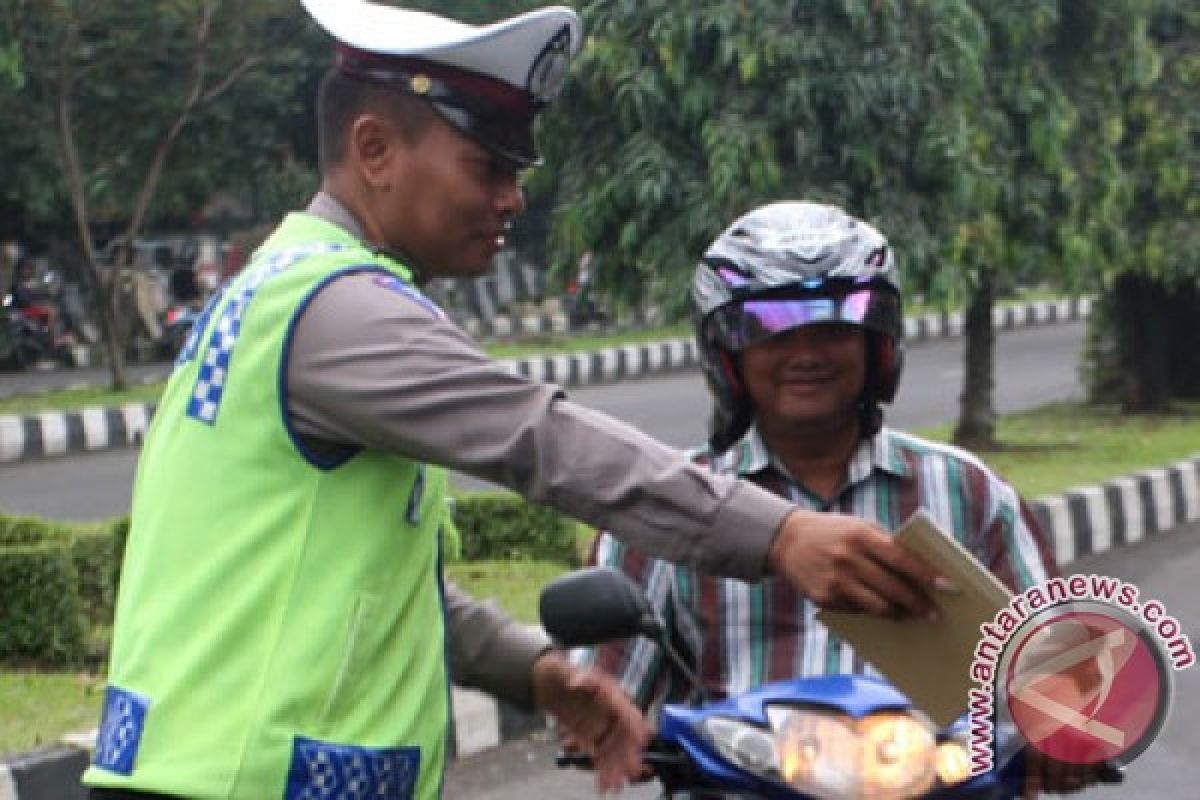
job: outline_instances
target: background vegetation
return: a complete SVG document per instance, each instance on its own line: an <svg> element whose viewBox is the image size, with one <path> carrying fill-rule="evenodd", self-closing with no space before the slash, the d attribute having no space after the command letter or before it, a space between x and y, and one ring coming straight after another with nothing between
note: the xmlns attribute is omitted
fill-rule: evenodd
<svg viewBox="0 0 1200 800"><path fill-rule="evenodd" d="M1106 313L1096 316L1088 359L1094 395L1130 411L1167 410L1174 399L1200 395L1200 353L1188 315L1197 300L1200 112L1193 96L1200 74L1200 6L1188 0L1009 0L640 0L584 0L578 4L588 35L561 104L540 126L546 164L530 178L531 210L514 239L539 264L547 260L564 280L588 251L598 287L620 306L649 298L679 312L690 268L707 243L735 216L764 201L793 196L835 202L879 225L898 245L911 298L966 305L968 345L956 440L978 448L995 444L990 308L1016 283L1040 282L1103 295ZM303 202L315 184L312 106L315 85L329 61L329 42L292 0L180 0L151 4L127 0L0 0L0 111L9 122L0 143L7 178L0 187L0 236L48 246L73 241L76 267L96 290L117 386L125 382L120 366L121 303L95 248L118 235L131 240L153 226L193 222L206 201L221 193L242 198L260 224ZM480 23L533 7L538 3L428 0L410 5Z"/></svg>

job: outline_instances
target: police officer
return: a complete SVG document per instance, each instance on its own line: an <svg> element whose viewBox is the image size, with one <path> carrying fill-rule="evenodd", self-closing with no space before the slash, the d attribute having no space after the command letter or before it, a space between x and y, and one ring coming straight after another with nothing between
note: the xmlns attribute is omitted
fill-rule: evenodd
<svg viewBox="0 0 1200 800"><path fill-rule="evenodd" d="M444 643L455 681L549 710L599 761L602 779L610 786L635 773L646 731L631 704L597 673L577 673L543 640L441 583L439 546L447 467L495 481L594 524L619 530L645 550L711 571L750 579L777 570L825 604L928 614L933 572L892 546L883 532L858 520L808 514L752 485L718 478L627 426L565 400L562 390L513 376L486 357L419 289L433 276L475 276L487 271L513 218L524 208L518 172L538 162L531 125L555 95L582 38L578 17L566 8L546 8L483 27L354 0L304 0L309 13L336 41L336 62L319 89L318 112L322 188L304 213L289 214L239 275L211 300L180 355L145 443L137 478L102 723L88 784L106 789L96 797L143 797L148 792L193 798L434 797L439 793L448 710Z"/></svg>

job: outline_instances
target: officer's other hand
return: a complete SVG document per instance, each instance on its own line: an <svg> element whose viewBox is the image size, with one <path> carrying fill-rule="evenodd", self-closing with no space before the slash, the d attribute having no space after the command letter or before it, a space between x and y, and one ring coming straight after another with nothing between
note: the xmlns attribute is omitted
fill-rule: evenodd
<svg viewBox="0 0 1200 800"><path fill-rule="evenodd" d="M768 558L775 573L784 576L821 608L860 611L882 616L933 618L936 612L930 594L937 588L950 588L948 583L923 561L895 544L887 533L874 524L850 515L796 510L786 517L773 543Z"/></svg>
<svg viewBox="0 0 1200 800"><path fill-rule="evenodd" d="M644 776L642 755L650 736L650 730L641 712L612 677L596 669L580 669L569 663L560 651L549 650L536 661L533 670L534 703L554 718L564 739L573 749L589 755L593 760L597 787L602 791L618 791L628 783Z"/></svg>

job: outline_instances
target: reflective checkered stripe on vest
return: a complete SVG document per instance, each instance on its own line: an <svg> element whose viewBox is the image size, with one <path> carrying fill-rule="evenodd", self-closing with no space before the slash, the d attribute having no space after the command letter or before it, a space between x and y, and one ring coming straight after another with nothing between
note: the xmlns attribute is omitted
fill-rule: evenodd
<svg viewBox="0 0 1200 800"><path fill-rule="evenodd" d="M177 365L146 439L135 485L132 521L117 608L109 684L94 762L85 779L90 785L131 788L191 798L266 799L436 798L440 790L448 712L438 532L446 509L444 471L369 449L327 464L306 453L290 431L284 410L285 356L296 319L320 285L347 271L376 271L379 285L413 290L404 266L368 252L341 230L306 214L291 215L208 311Z"/></svg>

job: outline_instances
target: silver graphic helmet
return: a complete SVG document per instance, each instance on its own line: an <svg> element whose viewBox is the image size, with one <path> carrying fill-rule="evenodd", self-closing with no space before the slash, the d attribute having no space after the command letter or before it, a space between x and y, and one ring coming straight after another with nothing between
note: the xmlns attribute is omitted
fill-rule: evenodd
<svg viewBox="0 0 1200 800"><path fill-rule="evenodd" d="M868 333L868 376L862 403L864 436L875 434L883 420L878 405L893 400L903 364L903 315L897 268L888 241L877 229L833 206L802 202L781 202L757 208L735 221L712 243L695 270L692 285L692 309L701 362L714 403L709 441L719 453L734 444L751 425L755 412L743 388L732 354L793 328L809 324L839 322L862 326Z"/></svg>

